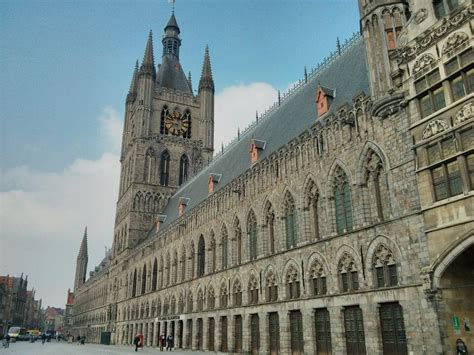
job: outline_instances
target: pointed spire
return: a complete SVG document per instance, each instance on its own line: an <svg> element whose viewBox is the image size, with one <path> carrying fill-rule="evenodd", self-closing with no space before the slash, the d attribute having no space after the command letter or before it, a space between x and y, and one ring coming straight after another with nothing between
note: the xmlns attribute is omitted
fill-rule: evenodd
<svg viewBox="0 0 474 355"><path fill-rule="evenodd" d="M172 14L165 28L164 29L165 33L169 28L174 28L177 32L179 35L180 31L179 26L178 26L176 18L174 14L174 10L173 10Z"/></svg>
<svg viewBox="0 0 474 355"><path fill-rule="evenodd" d="M78 260L80 258L88 258L88 254L87 235L87 227L86 225L85 229L79 252L78 256Z"/></svg>
<svg viewBox="0 0 474 355"><path fill-rule="evenodd" d="M132 102L135 100L136 96L137 81L138 75L138 73L139 63L137 59L135 66L128 94L127 95L127 104L128 102Z"/></svg>
<svg viewBox="0 0 474 355"><path fill-rule="evenodd" d="M191 71L189 71L188 74L188 80L189 86L191 90L192 93L192 82Z"/></svg>
<svg viewBox="0 0 474 355"><path fill-rule="evenodd" d="M211 61L210 63L209 48L207 44L206 46L204 60L202 68L202 72L201 77L199 84L199 92L203 89L208 89L212 90L212 93L214 93L214 84L212 76Z"/></svg>
<svg viewBox="0 0 474 355"><path fill-rule="evenodd" d="M304 78L306 84L308 80L307 68L308 67L304 66Z"/></svg>
<svg viewBox="0 0 474 355"><path fill-rule="evenodd" d="M145 50L143 61L140 70L140 74L150 74L154 77L156 76L156 72L154 63L153 44L152 31L150 30Z"/></svg>

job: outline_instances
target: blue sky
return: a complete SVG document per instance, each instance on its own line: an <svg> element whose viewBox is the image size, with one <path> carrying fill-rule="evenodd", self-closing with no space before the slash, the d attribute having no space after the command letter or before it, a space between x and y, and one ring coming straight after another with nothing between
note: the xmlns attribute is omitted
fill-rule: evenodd
<svg viewBox="0 0 474 355"><path fill-rule="evenodd" d="M64 304L67 288L72 286L75 260L84 226L89 225L90 255L89 270L101 260L105 245L111 246L118 176L118 154L125 96L128 90L135 61L141 61L149 29L154 33L155 63L159 63L161 56L161 35L171 13L171 5L165 0L114 0L42 1L2 0L0 4L0 79L1 87L0 166L1 170L0 189L2 200L0 207L1 260L0 273L27 273L46 304L60 306ZM195 89L199 80L205 45L209 44L216 91L216 148L236 135L237 127L246 126L254 117L257 109L261 112L277 99L277 90L284 91L303 76L304 67L313 68L336 47L336 38L346 39L359 29L357 0L308 1L282 0L177 0L175 12L183 40L180 53L181 63L186 72L191 71ZM54 285L45 275L50 264L64 266ZM24 258L25 245L30 250Z"/></svg>

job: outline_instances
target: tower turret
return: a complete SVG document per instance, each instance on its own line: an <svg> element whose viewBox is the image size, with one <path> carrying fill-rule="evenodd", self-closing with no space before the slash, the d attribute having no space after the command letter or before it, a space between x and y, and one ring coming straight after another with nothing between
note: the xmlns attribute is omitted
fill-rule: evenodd
<svg viewBox="0 0 474 355"><path fill-rule="evenodd" d="M208 45L206 46L201 77L199 83L199 94L201 105L201 117L203 130L202 134L204 146L204 152L208 162L211 160L214 149L213 147L214 143L214 94L215 90L212 72Z"/></svg>
<svg viewBox="0 0 474 355"><path fill-rule="evenodd" d="M75 279L74 290L78 289L80 286L84 284L86 276L88 259L87 233L87 228L86 226L83 237L77 258L76 265L76 272Z"/></svg>
<svg viewBox="0 0 474 355"><path fill-rule="evenodd" d="M137 120L138 126L136 136L148 136L149 130L153 96L154 83L156 79L156 73L154 61L152 31L150 30L144 54L144 57L138 73L138 88L137 93L138 105Z"/></svg>

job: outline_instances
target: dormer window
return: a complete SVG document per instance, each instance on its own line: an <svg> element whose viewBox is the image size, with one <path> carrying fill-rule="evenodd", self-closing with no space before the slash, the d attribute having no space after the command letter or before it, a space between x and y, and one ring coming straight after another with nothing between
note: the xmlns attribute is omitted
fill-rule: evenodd
<svg viewBox="0 0 474 355"><path fill-rule="evenodd" d="M317 89L316 96L316 104L317 116L318 118L328 112L331 103L334 97L334 90L319 85Z"/></svg>
<svg viewBox="0 0 474 355"><path fill-rule="evenodd" d="M165 221L167 217L167 215L165 215L159 214L156 220L156 230L159 231L161 226Z"/></svg>
<svg viewBox="0 0 474 355"><path fill-rule="evenodd" d="M214 192L214 188L219 182L222 176L221 174L217 174L211 173L209 177L208 184L208 190L209 194L212 194Z"/></svg>
<svg viewBox="0 0 474 355"><path fill-rule="evenodd" d="M258 160L259 156L266 146L266 141L261 140L253 139L251 145L250 150L251 164L254 165Z"/></svg>
<svg viewBox="0 0 474 355"><path fill-rule="evenodd" d="M178 213L180 217L183 213L184 214L186 208L189 203L190 199L189 198L181 197L180 196L178 207Z"/></svg>

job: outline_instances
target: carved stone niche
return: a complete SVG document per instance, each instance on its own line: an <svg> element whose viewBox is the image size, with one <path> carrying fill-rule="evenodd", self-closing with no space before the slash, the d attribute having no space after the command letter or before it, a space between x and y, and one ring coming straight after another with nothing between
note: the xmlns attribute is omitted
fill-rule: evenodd
<svg viewBox="0 0 474 355"><path fill-rule="evenodd" d="M422 55L415 61L413 68L413 74L417 75L416 74L424 72L425 70L430 68L432 64L436 61L433 55L426 53Z"/></svg>
<svg viewBox="0 0 474 355"><path fill-rule="evenodd" d="M449 129L449 127L446 122L445 122L441 120L435 120L430 122L429 122L423 131L422 137L423 139L427 139L431 137L448 129Z"/></svg>
<svg viewBox="0 0 474 355"><path fill-rule="evenodd" d="M444 55L448 55L448 56L456 49L469 40L469 35L464 32L457 32L448 37L448 38L443 46L442 50L442 54Z"/></svg>
<svg viewBox="0 0 474 355"><path fill-rule="evenodd" d="M466 104L459 110L454 119L454 125L458 125L474 117L474 106L473 102L470 102Z"/></svg>

